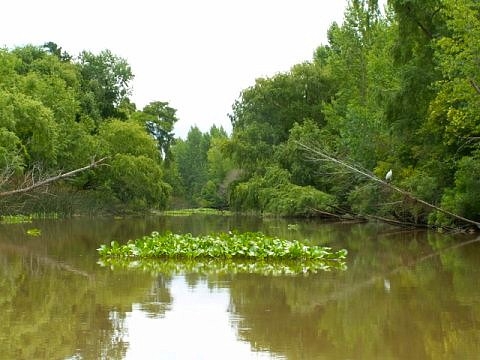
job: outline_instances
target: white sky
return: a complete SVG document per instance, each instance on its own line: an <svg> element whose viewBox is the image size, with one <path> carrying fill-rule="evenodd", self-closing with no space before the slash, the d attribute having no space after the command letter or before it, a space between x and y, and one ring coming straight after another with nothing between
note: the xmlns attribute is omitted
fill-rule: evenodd
<svg viewBox="0 0 480 360"><path fill-rule="evenodd" d="M96 53L107 48L129 62L135 75L132 98L139 109L152 101L168 101L177 111L178 122L175 128L176 136L185 137L191 126L196 125L203 131L208 131L213 124L220 125L230 132L231 126L227 115L242 90L254 84L254 79L289 70L292 65L310 60L316 47L327 42L326 33L333 20L341 23L347 0L113 0L8 0L1 3L0 46L11 47L28 44L39 45L49 41L55 42L70 54L76 56L84 49Z"/></svg>

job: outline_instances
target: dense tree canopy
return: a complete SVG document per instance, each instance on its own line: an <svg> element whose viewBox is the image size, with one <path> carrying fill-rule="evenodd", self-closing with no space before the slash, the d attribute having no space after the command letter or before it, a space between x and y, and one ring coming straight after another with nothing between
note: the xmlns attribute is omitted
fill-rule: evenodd
<svg viewBox="0 0 480 360"><path fill-rule="evenodd" d="M380 9L376 1L351 0L346 10L343 24L333 23L328 33L328 43L317 49L311 62L293 66L291 71L265 79L259 79L254 86L245 90L234 105L232 114L233 134L227 150L245 177L232 188L232 205L245 209L252 206L260 208L260 190L253 191L271 177L269 168L277 167L286 171L292 184L306 188L310 186L336 197L336 205L347 211L394 217L402 221L446 223L452 220L414 203L404 202L402 197L329 163L311 158L297 147L299 142L318 147L339 159L352 163L383 178L389 169L393 169L394 183L418 197L475 220L480 220L477 195L479 127L478 106L480 101L478 4L472 0L389 1L385 9ZM285 178L276 174L276 183L267 187L280 186ZM309 100L307 89L319 89ZM299 66L303 73L311 76L299 76Z"/></svg>
<svg viewBox="0 0 480 360"><path fill-rule="evenodd" d="M176 110L166 102L154 101L139 111L129 97L133 72L126 61L106 50L96 54L84 50L77 58L66 53L55 43L0 50L0 146L1 186L6 189L17 186L28 175L32 177L81 166L95 156L109 156L109 165L83 174L59 187L61 191L79 193L94 204L113 209L144 209L186 206L206 206L293 216L338 213L373 214L408 222L450 224L452 219L405 198L363 177L311 156L299 144L312 146L381 178L392 168L394 184L416 197L473 220L480 221L478 201L480 161L480 71L480 7L475 0L389 0L383 10L375 0L349 0L342 24L333 23L328 32L328 42L314 49L312 60L292 65L290 71L259 79L243 91L233 105L230 117L233 127L231 136L215 126L206 134L193 126L186 139L175 139Z"/></svg>
<svg viewBox="0 0 480 360"><path fill-rule="evenodd" d="M172 108L166 121L167 137L157 137L148 130L153 108L160 104L169 110L168 103L156 103L146 106L145 111L135 111L135 105L129 102L129 83L133 75L127 62L108 51L104 51L97 55L84 51L75 59L64 52L54 42L39 47L30 45L11 50L5 49L0 50L0 143L1 186L5 190L37 181L56 173L80 167L101 156L109 156L109 164L95 172L91 171L82 174L73 181L65 182L52 191L61 193L82 194L79 208L71 211L80 211L83 205L99 210L122 211L165 207L170 188L163 180L163 159L159 149L167 149L171 141L170 132L176 119ZM45 197L40 196L34 199L9 199L3 211L7 211L12 203L25 205L23 211L35 211L41 201L43 210L56 211L56 207L45 209Z"/></svg>

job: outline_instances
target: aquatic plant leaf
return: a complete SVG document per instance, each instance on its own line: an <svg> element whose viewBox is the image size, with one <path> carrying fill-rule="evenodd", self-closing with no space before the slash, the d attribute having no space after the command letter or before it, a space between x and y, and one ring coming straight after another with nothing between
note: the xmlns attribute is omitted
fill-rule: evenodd
<svg viewBox="0 0 480 360"><path fill-rule="evenodd" d="M156 231L151 234L135 240L130 240L124 245L119 245L116 241L112 241L109 245L101 245L98 249L102 264L132 267L158 268L158 260L174 259L183 261L187 260L196 263L204 261L211 262L219 261L223 264L227 263L229 268L235 267L235 271L243 271L247 269L257 269L262 273L268 268L275 269L274 273L306 273L319 270L345 269L346 250L334 251L328 247L308 246L297 240L285 240L274 237L269 237L262 233L253 233L249 232L241 233L232 232L226 233L216 233L203 236L194 236L190 234L175 234L168 232L161 234ZM244 265L246 261L248 265Z"/></svg>

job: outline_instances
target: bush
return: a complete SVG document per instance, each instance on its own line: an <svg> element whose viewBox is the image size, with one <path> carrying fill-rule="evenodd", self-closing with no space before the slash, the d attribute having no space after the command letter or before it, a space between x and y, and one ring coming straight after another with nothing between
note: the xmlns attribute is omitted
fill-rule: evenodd
<svg viewBox="0 0 480 360"><path fill-rule="evenodd" d="M324 211L330 211L330 207L336 203L335 197L318 190L311 186L300 186L291 183L289 172L274 165L273 167L267 168L263 176L256 175L246 182L240 183L234 187L230 199L230 205L236 210L257 210L264 212L282 216L312 216L316 214L317 210Z"/></svg>
<svg viewBox="0 0 480 360"><path fill-rule="evenodd" d="M442 199L442 207L461 216L468 218L475 221L480 221L480 152L477 151L472 157L465 157L460 160L458 164L458 168L455 174L455 188L446 190ZM447 220L440 217L435 221L438 222Z"/></svg>

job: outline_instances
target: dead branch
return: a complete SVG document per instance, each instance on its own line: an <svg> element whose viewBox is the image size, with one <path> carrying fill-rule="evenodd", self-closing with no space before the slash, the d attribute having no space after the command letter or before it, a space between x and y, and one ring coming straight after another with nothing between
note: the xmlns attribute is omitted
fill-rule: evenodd
<svg viewBox="0 0 480 360"><path fill-rule="evenodd" d="M342 219L341 215L336 214L321 210L315 208L309 207L310 210L324 217L329 218L333 218Z"/></svg>
<svg viewBox="0 0 480 360"><path fill-rule="evenodd" d="M472 79L468 80L470 81L470 83L474 89L479 95L480 93L480 86L475 82L476 81Z"/></svg>
<svg viewBox="0 0 480 360"><path fill-rule="evenodd" d="M91 163L85 166L65 173L61 173L55 176L46 179L41 181L35 182L32 177L32 183L28 186L22 187L18 189L0 192L0 197L13 195L23 193L25 193L37 188L54 182L66 178L71 177L79 173L96 167L104 162L108 158L106 157L96 160L92 159ZM33 178L33 172L32 175Z"/></svg>
<svg viewBox="0 0 480 360"><path fill-rule="evenodd" d="M317 155L351 171L352 172L359 174L375 182L379 183L383 186L395 191L401 194L406 198L426 206L427 207L433 209L453 218L469 224L474 225L480 230L480 223L453 213L437 206L429 203L421 199L416 197L410 193L404 190L397 187L390 183L379 178L373 174L359 168L355 166L342 161L335 158L318 149L311 147L297 141L296 142L299 146L313 154Z"/></svg>
<svg viewBox="0 0 480 360"><path fill-rule="evenodd" d="M415 227L415 228L422 227L429 228L429 226L424 224L421 224L404 222L396 220L373 215L366 215L367 218L369 218L380 221L385 223L390 224L397 226L410 228Z"/></svg>

